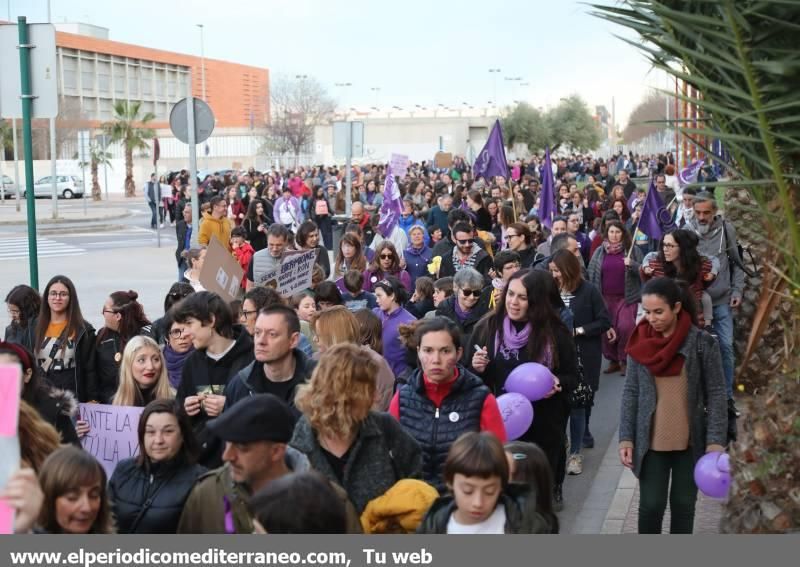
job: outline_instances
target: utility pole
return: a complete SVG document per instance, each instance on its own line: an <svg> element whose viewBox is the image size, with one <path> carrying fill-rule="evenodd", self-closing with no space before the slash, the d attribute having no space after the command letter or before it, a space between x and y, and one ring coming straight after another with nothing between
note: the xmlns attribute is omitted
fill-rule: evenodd
<svg viewBox="0 0 800 567"><path fill-rule="evenodd" d="M202 95L203 101L207 103L206 90L206 75L204 49L204 24L197 24L197 26L200 30L201 61L201 73ZM206 172L207 175L209 171L208 157L208 153L205 149L207 146L207 141L204 146L204 163Z"/></svg>

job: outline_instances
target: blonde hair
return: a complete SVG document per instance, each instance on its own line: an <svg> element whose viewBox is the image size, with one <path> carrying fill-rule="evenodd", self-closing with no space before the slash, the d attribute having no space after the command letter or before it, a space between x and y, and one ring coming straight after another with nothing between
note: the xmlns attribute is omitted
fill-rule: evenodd
<svg viewBox="0 0 800 567"><path fill-rule="evenodd" d="M156 383L153 387L154 399L172 399L176 396L169 383L165 359L161 350L156 342L151 338L141 335L130 339L125 347L120 368L119 386L112 400L112 405L123 406L130 406L143 405L141 390L134 378L132 368L137 352L145 348L150 348L158 353L161 363L161 370Z"/></svg>
<svg viewBox="0 0 800 567"><path fill-rule="evenodd" d="M356 344L342 343L333 346L322 355L308 383L299 387L296 395L295 404L304 414L315 431L329 435L347 438L356 433L359 425L366 419L375 399L376 381L379 368L368 352Z"/></svg>
<svg viewBox="0 0 800 567"><path fill-rule="evenodd" d="M61 439L57 430L49 423L44 420L36 409L21 399L19 409L19 421L18 432L21 461L38 473L46 458L53 452L60 447Z"/></svg>
<svg viewBox="0 0 800 567"><path fill-rule="evenodd" d="M320 343L327 348L340 343L348 343L359 344L361 332L356 317L345 306L335 306L325 310L314 314L311 323L314 333Z"/></svg>

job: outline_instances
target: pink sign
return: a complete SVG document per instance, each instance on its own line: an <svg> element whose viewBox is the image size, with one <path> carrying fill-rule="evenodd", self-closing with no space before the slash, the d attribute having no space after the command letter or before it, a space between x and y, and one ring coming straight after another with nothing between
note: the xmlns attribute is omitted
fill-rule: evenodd
<svg viewBox="0 0 800 567"><path fill-rule="evenodd" d="M19 468L19 448L17 436L21 380L21 369L19 365L0 365L0 456L0 487L5 486L10 477ZM14 511L0 500L0 534L13 534Z"/></svg>

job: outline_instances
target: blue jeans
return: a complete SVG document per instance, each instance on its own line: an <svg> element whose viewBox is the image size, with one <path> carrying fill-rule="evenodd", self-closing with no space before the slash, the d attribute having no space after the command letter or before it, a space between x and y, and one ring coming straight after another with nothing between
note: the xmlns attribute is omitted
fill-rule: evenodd
<svg viewBox="0 0 800 567"><path fill-rule="evenodd" d="M579 454L582 448L583 439L586 431L586 408L572 408L570 414L569 420L570 438L570 455Z"/></svg>
<svg viewBox="0 0 800 567"><path fill-rule="evenodd" d="M713 327L717 334L720 346L724 374L727 388L728 398L733 398L734 366L734 350L733 346L734 334L734 322L731 308L728 303L713 306Z"/></svg>

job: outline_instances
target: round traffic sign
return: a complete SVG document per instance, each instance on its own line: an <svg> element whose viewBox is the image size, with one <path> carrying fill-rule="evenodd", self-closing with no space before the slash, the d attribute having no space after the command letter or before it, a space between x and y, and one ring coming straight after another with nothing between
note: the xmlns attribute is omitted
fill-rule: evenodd
<svg viewBox="0 0 800 567"><path fill-rule="evenodd" d="M195 137L194 142L197 144L202 143L210 137L213 131L215 123L215 117L209 105L200 99L192 97L194 102L193 109L194 107ZM184 98L175 104L170 113L170 128L175 137L184 143L189 143L189 135L187 111L187 98Z"/></svg>

